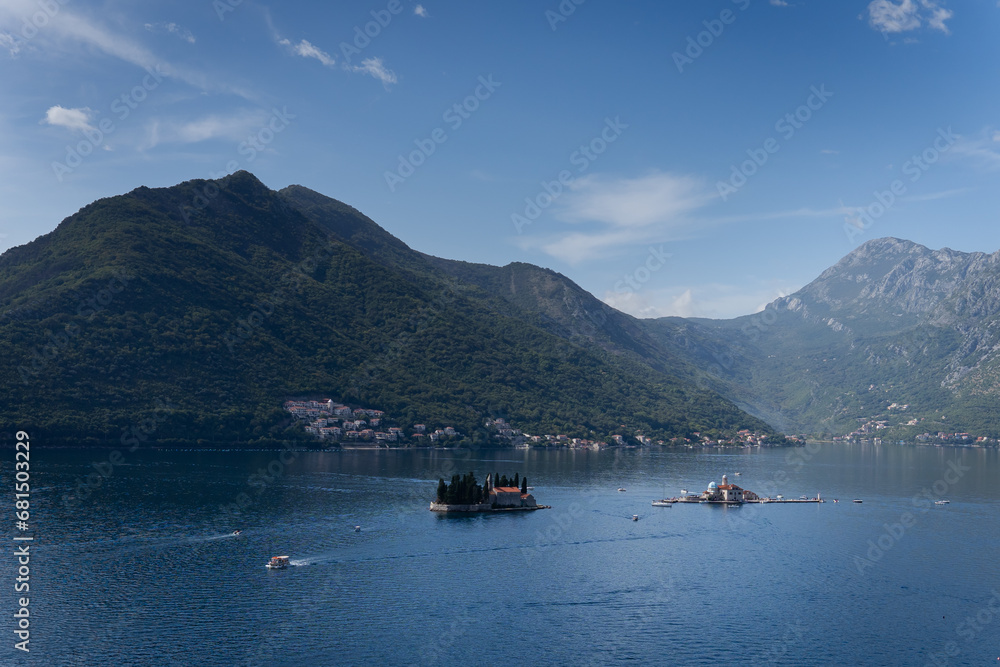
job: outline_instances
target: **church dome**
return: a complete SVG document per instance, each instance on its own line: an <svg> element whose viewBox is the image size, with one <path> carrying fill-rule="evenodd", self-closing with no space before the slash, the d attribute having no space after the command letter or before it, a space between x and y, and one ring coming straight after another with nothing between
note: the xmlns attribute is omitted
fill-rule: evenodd
<svg viewBox="0 0 1000 667"><path fill-rule="evenodd" d="M718 486L714 481L709 483L708 488L710 490L715 490L719 487Z"/></svg>

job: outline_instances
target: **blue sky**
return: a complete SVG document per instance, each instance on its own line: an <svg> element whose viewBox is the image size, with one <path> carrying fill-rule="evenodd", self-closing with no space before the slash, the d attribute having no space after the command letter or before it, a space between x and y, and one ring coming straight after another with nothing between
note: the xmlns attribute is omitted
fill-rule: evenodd
<svg viewBox="0 0 1000 667"><path fill-rule="evenodd" d="M460 2L363 2L263 4L253 0L208 0L184 3L0 0L0 250L28 242L95 199L145 186L158 187L246 168L275 190L295 182L351 204L417 250L445 257L501 265L518 260L553 268L619 309L643 317L667 315L727 317L754 312L773 299L798 289L865 240L894 235L937 248L992 252L1000 249L1000 86L1000 7L997 2L944 0L720 0L678 3L596 0Z"/></svg>

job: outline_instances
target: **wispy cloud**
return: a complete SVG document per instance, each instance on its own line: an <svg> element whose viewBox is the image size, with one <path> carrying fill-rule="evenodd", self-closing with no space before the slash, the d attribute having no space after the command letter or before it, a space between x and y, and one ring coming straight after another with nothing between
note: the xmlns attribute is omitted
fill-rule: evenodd
<svg viewBox="0 0 1000 667"><path fill-rule="evenodd" d="M7 49L11 57L15 57L19 54L21 47L19 41L13 34L5 32L0 32L0 48Z"/></svg>
<svg viewBox="0 0 1000 667"><path fill-rule="evenodd" d="M577 228L545 237L524 237L518 242L524 247L533 247L566 262L577 263L604 255L634 244L672 239L690 231L694 224L691 214L710 202L715 196L702 180L688 176L654 171L646 176L634 178L613 178L595 174L580 178L573 182L558 201L554 217Z"/></svg>
<svg viewBox="0 0 1000 667"><path fill-rule="evenodd" d="M317 47L303 38L299 43L293 45L289 39L280 39L278 43L289 48L292 53L303 57L316 59L325 66L333 67L337 64L335 58Z"/></svg>
<svg viewBox="0 0 1000 667"><path fill-rule="evenodd" d="M144 27L151 32L165 32L173 35L189 43L194 44L196 39L191 31L173 22L167 23L146 23Z"/></svg>
<svg viewBox="0 0 1000 667"><path fill-rule="evenodd" d="M944 155L946 159L962 159L970 161L978 166L991 170L1000 169L1000 133L989 129L985 129L976 136L968 137L963 135Z"/></svg>
<svg viewBox="0 0 1000 667"><path fill-rule="evenodd" d="M937 0L901 0L898 4L890 0L874 0L867 6L869 26L884 33L900 33L918 29L926 23L929 27L950 34L945 22L953 17L953 12L940 6Z"/></svg>
<svg viewBox="0 0 1000 667"><path fill-rule="evenodd" d="M49 108L42 122L51 125L66 128L73 131L95 131L94 127L90 122L93 115L92 110L86 107L80 108L67 108L57 105Z"/></svg>
<svg viewBox="0 0 1000 667"><path fill-rule="evenodd" d="M785 7L789 6L789 3L784 0L770 0L770 4L774 6L778 6Z"/></svg>
<svg viewBox="0 0 1000 667"><path fill-rule="evenodd" d="M422 4L417 4L413 11L414 14L423 18L427 18L429 15L427 10Z"/></svg>
<svg viewBox="0 0 1000 667"><path fill-rule="evenodd" d="M219 91L232 93L251 99L256 96L224 82L214 82L202 72L177 66L157 56L143 45L125 34L111 31L98 23L59 3L59 11L49 15L47 23L39 29L30 41L31 49L45 54L64 53L76 57L90 51L77 48L81 45L144 69L154 69L172 79L184 82L202 91ZM31 16L39 11L37 5L29 0L0 0L0 29L20 30L25 16Z"/></svg>
<svg viewBox="0 0 1000 667"><path fill-rule="evenodd" d="M380 80L387 89L390 84L395 84L398 80L396 74L385 67L381 58L367 58L362 61L360 66L351 66L349 71L365 73L370 75L378 80Z"/></svg>
<svg viewBox="0 0 1000 667"><path fill-rule="evenodd" d="M352 66L345 62L339 65L344 71L362 73L369 75L381 82L386 89L392 84L397 83L398 77L394 72L385 67L383 60L377 56L361 60L361 65ZM288 39L280 37L275 30L275 39L279 45L286 47L291 53L302 57L316 59L325 66L333 68L337 66L337 59L305 39L295 43Z"/></svg>

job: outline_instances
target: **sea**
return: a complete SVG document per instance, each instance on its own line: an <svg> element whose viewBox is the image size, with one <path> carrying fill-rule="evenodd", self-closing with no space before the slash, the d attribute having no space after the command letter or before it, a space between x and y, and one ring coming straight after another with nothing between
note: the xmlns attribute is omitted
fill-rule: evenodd
<svg viewBox="0 0 1000 667"><path fill-rule="evenodd" d="M2 664L77 665L609 665L1000 665L1000 463L996 449L817 443L791 449L649 448L603 450L437 450L253 451L52 449L35 440L31 446L29 530L10 528L7 555L0 560L7 593ZM536 501L552 508L530 512L446 516L428 511L439 479L469 472L526 476ZM822 497L825 503L724 506L693 504L653 507L653 500L701 491L723 477L761 495ZM29 597L30 653L15 648L18 598ZM16 548L30 543L30 592L15 593ZM7 452L2 475L13 499L14 455ZM289 555L291 568L273 571L263 566L272 555Z"/></svg>

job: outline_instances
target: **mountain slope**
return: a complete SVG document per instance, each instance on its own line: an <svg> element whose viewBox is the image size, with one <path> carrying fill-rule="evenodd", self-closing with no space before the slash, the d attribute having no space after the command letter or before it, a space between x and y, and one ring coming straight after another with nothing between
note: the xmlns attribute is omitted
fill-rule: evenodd
<svg viewBox="0 0 1000 667"><path fill-rule="evenodd" d="M143 188L87 206L43 238L0 255L0 354L11 361L0 373L6 400L0 414L3 429L32 425L52 437L117 439L132 428L154 429L157 438L231 442L293 437L280 402L292 396L323 395L387 410L405 424L451 425L474 435L485 416L504 416L528 431L605 435L616 432L669 436L712 430L769 429L714 393L656 369L637 352L561 334L548 325L552 316L489 291L489 286L443 269L441 263L415 252L350 207L296 185L274 193L245 171L216 182L191 181L169 188Z"/></svg>
<svg viewBox="0 0 1000 667"><path fill-rule="evenodd" d="M726 362L713 367L709 384L745 409L782 429L812 432L843 432L855 426L858 419L885 413L890 403L910 404L908 418L916 416L938 419L944 414L951 430L969 430L988 435L1000 435L1000 417L989 406L1000 391L1000 254L962 253L947 249L934 251L909 241L885 238L862 245L797 293L774 301L762 313L727 321L662 319L646 325L662 339L673 339L684 326L696 341L714 340Z"/></svg>

